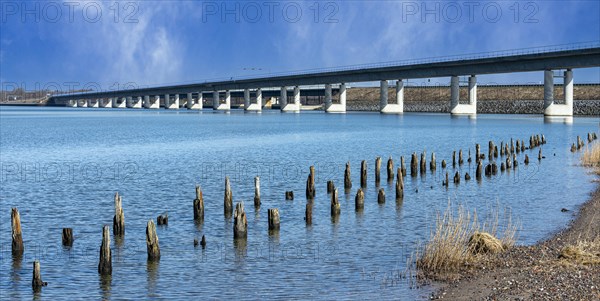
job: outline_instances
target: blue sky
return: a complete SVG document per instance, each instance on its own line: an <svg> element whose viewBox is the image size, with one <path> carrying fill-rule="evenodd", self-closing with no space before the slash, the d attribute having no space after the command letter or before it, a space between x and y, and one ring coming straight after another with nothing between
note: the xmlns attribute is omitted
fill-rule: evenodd
<svg viewBox="0 0 600 301"><path fill-rule="evenodd" d="M119 1L2 1L0 8L0 78L4 88L17 84L31 91L37 87L90 87L104 90L108 89L180 83L298 70L472 53L600 40L600 1L298 1L277 2L267 1ZM539 82L543 79L541 71L529 73L480 76L479 83ZM600 68L575 69L575 82L600 82ZM440 78L430 82L446 84L450 79Z"/></svg>

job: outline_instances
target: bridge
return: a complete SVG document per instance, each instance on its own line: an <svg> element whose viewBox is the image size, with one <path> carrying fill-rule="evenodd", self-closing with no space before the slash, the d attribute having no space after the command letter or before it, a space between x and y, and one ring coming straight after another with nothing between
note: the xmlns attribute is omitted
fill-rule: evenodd
<svg viewBox="0 0 600 301"><path fill-rule="evenodd" d="M182 107L201 110L206 103L211 103L214 110L230 110L232 93L243 96L245 111L259 111L263 109L263 89L277 89L279 93L278 102L281 111L299 112L302 106L300 101L301 91L315 93L315 89L305 90L301 87L320 85L324 85L324 98L323 111L328 112L346 112L346 83L369 82L380 82L380 98L379 109L381 113L399 114L404 112L404 80L421 78L450 77L450 104L451 114L477 114L477 75L539 71L544 71L544 114L548 116L573 116L573 69L579 68L600 67L600 44L575 44L565 47L549 47L487 53L468 56L455 56L385 63L373 65L359 65L337 68L309 70L298 72L269 75L263 77L233 78L208 82L115 91L103 91L52 96L51 100L57 103L61 102L71 106L87 107L140 108L157 109L162 106L167 109L178 109ZM460 104L459 99L459 76L468 76L468 104ZM563 79L564 104L554 103L554 83L556 77ZM395 81L396 91L396 103L388 103L389 80ZM333 103L333 89L335 85L338 98L337 102ZM554 75L556 70L560 71L559 76Z"/></svg>

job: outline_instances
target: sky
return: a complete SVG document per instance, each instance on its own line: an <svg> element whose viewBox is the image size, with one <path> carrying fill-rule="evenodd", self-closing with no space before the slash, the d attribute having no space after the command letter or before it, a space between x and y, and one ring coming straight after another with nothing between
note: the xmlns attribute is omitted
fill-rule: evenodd
<svg viewBox="0 0 600 301"><path fill-rule="evenodd" d="M37 2L0 0L0 82L6 91L18 86L28 90L43 88L66 91L72 88L79 89L108 90L198 82L244 76L258 76L283 72L486 52L556 45L575 48L583 42L600 43L600 1L296 1L78 1L62 0ZM479 76L478 83L538 83L544 80L541 72L530 72ZM574 82L600 82L600 67L574 70ZM409 84L448 84L449 78L409 79Z"/></svg>

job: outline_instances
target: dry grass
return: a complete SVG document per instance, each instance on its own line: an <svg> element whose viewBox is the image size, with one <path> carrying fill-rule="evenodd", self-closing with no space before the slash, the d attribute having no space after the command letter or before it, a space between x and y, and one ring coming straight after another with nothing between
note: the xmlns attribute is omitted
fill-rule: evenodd
<svg viewBox="0 0 600 301"><path fill-rule="evenodd" d="M590 149L589 143L588 145L584 151L582 156L581 159L583 165L585 166L596 167L600 167L600 143L595 143L593 144L592 144Z"/></svg>
<svg viewBox="0 0 600 301"><path fill-rule="evenodd" d="M595 240L591 241L579 241L574 245L570 245L564 248L561 252L559 257L563 262L567 263L571 263L587 265L596 265L600 264L600 238L596 238Z"/></svg>
<svg viewBox="0 0 600 301"><path fill-rule="evenodd" d="M442 279L457 272L462 268L476 262L488 254L503 250L515 244L517 227L512 222L510 213L504 209L502 221L502 235L497 235L501 220L499 211L497 207L492 209L492 214L482 222L478 221L477 211L470 212L462 206L454 208L449 204L443 213L437 213L435 228L431 232L429 240L423 247L418 248L415 255L417 268L425 277L435 279Z"/></svg>

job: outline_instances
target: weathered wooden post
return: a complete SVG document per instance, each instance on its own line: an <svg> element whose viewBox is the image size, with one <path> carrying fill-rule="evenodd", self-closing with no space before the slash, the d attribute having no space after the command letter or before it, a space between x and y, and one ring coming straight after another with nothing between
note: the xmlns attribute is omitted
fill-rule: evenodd
<svg viewBox="0 0 600 301"><path fill-rule="evenodd" d="M272 209L268 209L268 229L271 231L275 231L280 229L280 217L279 212L277 208L270 208Z"/></svg>
<svg viewBox="0 0 600 301"><path fill-rule="evenodd" d="M398 170L398 174L396 178L396 186L395 184L396 192L396 200L398 200L403 199L404 193L403 195L404 189L403 177L401 175L400 170Z"/></svg>
<svg viewBox="0 0 600 301"><path fill-rule="evenodd" d="M468 157L467 162L470 164L472 162L471 153L470 149L468 149Z"/></svg>
<svg viewBox="0 0 600 301"><path fill-rule="evenodd" d="M313 182L311 174L309 174L307 179L306 186L306 197L309 201L310 200L314 199L315 192L314 189L315 189L313 185L311 183Z"/></svg>
<svg viewBox="0 0 600 301"><path fill-rule="evenodd" d="M422 154L421 152L420 167L420 173L422 174L426 173L426 154L425 150Z"/></svg>
<svg viewBox="0 0 600 301"><path fill-rule="evenodd" d="M491 164L487 164L485 168L485 175L488 177L490 177L492 173L491 166Z"/></svg>
<svg viewBox="0 0 600 301"><path fill-rule="evenodd" d="M454 176L454 182L455 184L459 184L460 182L460 175L459 171L456 171L455 175Z"/></svg>
<svg viewBox="0 0 600 301"><path fill-rule="evenodd" d="M445 176L445 181L442 182L442 185L447 187L449 184L449 174L447 170Z"/></svg>
<svg viewBox="0 0 600 301"><path fill-rule="evenodd" d="M380 204L384 204L385 202L385 192L383 188L380 188L378 191L378 203Z"/></svg>
<svg viewBox="0 0 600 301"><path fill-rule="evenodd" d="M492 175L496 175L498 171L498 167L496 163L497 162L493 162L491 163Z"/></svg>
<svg viewBox="0 0 600 301"><path fill-rule="evenodd" d="M315 168L314 166L310 166L309 170L310 174L310 189L311 195L310 199L314 199L316 195L315 183L316 177L315 172Z"/></svg>
<svg viewBox="0 0 600 301"><path fill-rule="evenodd" d="M345 189L349 189L352 187L351 174L350 163L349 160L346 164L344 175L344 187Z"/></svg>
<svg viewBox="0 0 600 301"><path fill-rule="evenodd" d="M480 144L476 144L475 148L476 150L476 162L479 162L480 160Z"/></svg>
<svg viewBox="0 0 600 301"><path fill-rule="evenodd" d="M38 290L42 287L47 285L49 283L42 281L40 265L40 262L36 260L33 263L33 272L32 283L32 287L34 290Z"/></svg>
<svg viewBox="0 0 600 301"><path fill-rule="evenodd" d="M254 201L254 206L256 207L260 207L261 203L260 196L260 180L259 176L255 176L254 181L255 188Z"/></svg>
<svg viewBox="0 0 600 301"><path fill-rule="evenodd" d="M361 187L357 191L355 198L355 210L358 211L364 209L364 193Z"/></svg>
<svg viewBox="0 0 600 301"><path fill-rule="evenodd" d="M505 164L503 161L501 164L500 170L501 168L501 172L504 172L506 168Z"/></svg>
<svg viewBox="0 0 600 301"><path fill-rule="evenodd" d="M436 169L436 157L434 152L432 152L431 157L430 165L430 169L431 171L435 171Z"/></svg>
<svg viewBox="0 0 600 301"><path fill-rule="evenodd" d="M394 165L392 157L391 156L388 158L387 165L387 180L388 182L393 181L394 177Z"/></svg>
<svg viewBox="0 0 600 301"><path fill-rule="evenodd" d="M541 161L543 157L542 156L542 150L540 147L538 154L538 160Z"/></svg>
<svg viewBox="0 0 600 301"><path fill-rule="evenodd" d="M338 193L337 189L334 189L331 195L331 217L339 215L341 210L340 204L338 198Z"/></svg>
<svg viewBox="0 0 600 301"><path fill-rule="evenodd" d="M525 141L521 140L521 145L520 143L521 151L522 152L526 151L525 150L525 147L524 142Z"/></svg>
<svg viewBox="0 0 600 301"><path fill-rule="evenodd" d="M156 227L153 220L150 219L147 223L146 232L147 253L149 261L160 260L160 253L159 240L156 231Z"/></svg>
<svg viewBox="0 0 600 301"><path fill-rule="evenodd" d="M100 257L98 267L98 273L102 275L112 275L112 261L111 256L110 241L109 226L105 225L103 228L102 241L100 249Z"/></svg>
<svg viewBox="0 0 600 301"><path fill-rule="evenodd" d="M546 144L546 141L545 136L543 133L541 136L541 144Z"/></svg>
<svg viewBox="0 0 600 301"><path fill-rule="evenodd" d="M519 154L521 150L520 143L520 142L517 138L516 143L516 153Z"/></svg>
<svg viewBox="0 0 600 301"><path fill-rule="evenodd" d="M524 163L526 165L530 164L529 163L529 158L527 154L525 154Z"/></svg>
<svg viewBox="0 0 600 301"><path fill-rule="evenodd" d="M196 185L195 189L196 195L195 199L193 201L193 206L194 220L199 221L201 221L200 222L204 220L204 209L203 194L200 186Z"/></svg>
<svg viewBox="0 0 600 301"><path fill-rule="evenodd" d="M115 214L113 218L113 234L116 236L120 236L124 235L125 231L124 210L123 212L122 205L122 199L120 195L116 191L114 199Z"/></svg>
<svg viewBox="0 0 600 301"><path fill-rule="evenodd" d="M306 225L311 225L312 223L312 207L313 207L311 202L307 202L305 212L305 219Z"/></svg>
<svg viewBox="0 0 600 301"><path fill-rule="evenodd" d="M233 210L233 206L232 193L230 185L230 181L228 176L226 176L225 179L224 203L224 212L225 216L230 217Z"/></svg>
<svg viewBox="0 0 600 301"><path fill-rule="evenodd" d="M459 158L458 162L460 166L461 165L464 163L463 157L463 153L461 148L459 151Z"/></svg>
<svg viewBox="0 0 600 301"><path fill-rule="evenodd" d="M498 146L496 145L494 145L494 158L498 158Z"/></svg>
<svg viewBox="0 0 600 301"><path fill-rule="evenodd" d="M205 235L203 235L200 243L203 249L207 248L206 247L206 243L207 245Z"/></svg>
<svg viewBox="0 0 600 301"><path fill-rule="evenodd" d="M375 182L377 186L379 185L380 181L380 175L381 161L381 157L377 156L375 162Z"/></svg>
<svg viewBox="0 0 600 301"><path fill-rule="evenodd" d="M405 163L404 156L402 156L400 157L401 161L401 167L402 175L404 178L407 174Z"/></svg>
<svg viewBox="0 0 600 301"><path fill-rule="evenodd" d="M163 212L162 214L157 217L157 225L168 225L168 214L167 212Z"/></svg>
<svg viewBox="0 0 600 301"><path fill-rule="evenodd" d="M361 176L360 180L361 184L361 187L366 187L367 185L367 164L365 160L364 159L361 163Z"/></svg>
<svg viewBox="0 0 600 301"><path fill-rule="evenodd" d="M456 166L456 151L453 151L452 156L452 165L454 169Z"/></svg>
<svg viewBox="0 0 600 301"><path fill-rule="evenodd" d="M488 156L489 160L492 160L494 153L494 142L490 140L488 143Z"/></svg>
<svg viewBox="0 0 600 301"><path fill-rule="evenodd" d="M73 244L73 235L72 228L63 228L62 231L62 245L64 246L71 247Z"/></svg>
<svg viewBox="0 0 600 301"><path fill-rule="evenodd" d="M482 170L482 163L480 162L476 163L479 165L477 165L476 174L476 178L477 180L481 180Z"/></svg>
<svg viewBox="0 0 600 301"><path fill-rule="evenodd" d="M286 191L285 194L285 199L288 200L294 200L294 195L293 191Z"/></svg>
<svg viewBox="0 0 600 301"><path fill-rule="evenodd" d="M411 157L411 176L413 177L417 176L418 170L417 154L414 151Z"/></svg>
<svg viewBox="0 0 600 301"><path fill-rule="evenodd" d="M11 217L12 251L12 256L22 256L24 251L24 247L23 243L20 216L18 209L14 206L11 210Z"/></svg>
<svg viewBox="0 0 600 301"><path fill-rule="evenodd" d="M505 153L504 152L504 144L502 140L500 147L500 156L503 157Z"/></svg>
<svg viewBox="0 0 600 301"><path fill-rule="evenodd" d="M446 161L444 160L442 160L441 165L443 169L445 169L447 165Z"/></svg>
<svg viewBox="0 0 600 301"><path fill-rule="evenodd" d="M506 158L506 166L507 170L512 168L512 161L510 155L507 155Z"/></svg>
<svg viewBox="0 0 600 301"><path fill-rule="evenodd" d="M327 183L327 193L331 193L334 187L334 184L332 180L328 180Z"/></svg>
<svg viewBox="0 0 600 301"><path fill-rule="evenodd" d="M236 206L234 213L234 225L233 229L234 235L234 239L247 238L247 221L246 214L244 210L244 207L243 202L239 202Z"/></svg>
<svg viewBox="0 0 600 301"><path fill-rule="evenodd" d="M465 174L465 181L467 181L471 180L471 177L469 173L467 171Z"/></svg>

